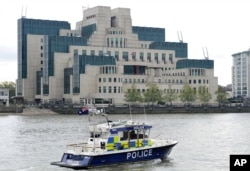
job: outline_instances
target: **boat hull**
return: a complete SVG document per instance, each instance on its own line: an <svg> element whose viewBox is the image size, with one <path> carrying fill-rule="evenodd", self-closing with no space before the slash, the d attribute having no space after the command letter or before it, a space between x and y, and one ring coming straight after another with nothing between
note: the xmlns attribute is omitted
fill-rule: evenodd
<svg viewBox="0 0 250 171"><path fill-rule="evenodd" d="M174 144L157 147L141 148L130 150L123 150L115 152L108 152L104 154L94 155L77 155L68 153L64 153L62 159L60 160L62 161L50 163L53 165L75 169L79 169L109 165L124 163L128 163L133 162L150 160L166 158L170 153L172 149L177 143L174 143Z"/></svg>

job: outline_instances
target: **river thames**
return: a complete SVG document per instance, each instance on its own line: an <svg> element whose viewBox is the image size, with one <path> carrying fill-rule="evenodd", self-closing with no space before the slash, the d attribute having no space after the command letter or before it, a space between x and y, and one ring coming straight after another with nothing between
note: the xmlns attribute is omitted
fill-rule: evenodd
<svg viewBox="0 0 250 171"><path fill-rule="evenodd" d="M127 164L90 169L90 170L115 171L113 170L125 171L129 170L134 171L223 171L229 171L229 158L230 154L250 154L250 114L246 113L228 113L224 114L167 114L133 115L134 120L146 120L154 126L151 132L151 138L171 138L180 142L173 149L168 159L162 161L158 160L132 164ZM15 115L0 116L0 150L1 154L0 161L0 171L65 171L70 169L50 165L51 162L60 160L67 144L79 143L85 141L88 137L87 126L89 125L87 116L69 115L27 115L23 116ZM130 119L130 115L109 115L109 120L121 120Z"/></svg>

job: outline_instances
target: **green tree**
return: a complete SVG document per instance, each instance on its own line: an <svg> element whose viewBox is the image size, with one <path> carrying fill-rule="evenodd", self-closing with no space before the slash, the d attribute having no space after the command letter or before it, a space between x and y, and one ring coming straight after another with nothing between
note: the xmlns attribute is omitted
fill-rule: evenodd
<svg viewBox="0 0 250 171"><path fill-rule="evenodd" d="M162 91L158 88L157 84L153 83L149 83L151 84L147 84L148 89L147 90L144 94L144 101L148 103L150 103L151 101L152 104L158 101L161 101L162 99Z"/></svg>
<svg viewBox="0 0 250 171"><path fill-rule="evenodd" d="M205 87L207 86L199 86L198 91L198 98L201 102L206 103L210 101L212 97L210 93L209 93L207 88Z"/></svg>
<svg viewBox="0 0 250 171"><path fill-rule="evenodd" d="M217 96L216 101L220 103L220 104L226 102L227 100L227 95L228 95L225 88L219 85L217 91L215 92Z"/></svg>
<svg viewBox="0 0 250 171"><path fill-rule="evenodd" d="M174 91L170 85L169 86L166 93L164 94L163 99L167 102L169 102L172 106L172 102L175 101L178 97L176 93Z"/></svg>
<svg viewBox="0 0 250 171"><path fill-rule="evenodd" d="M181 101L186 103L193 102L195 101L197 97L196 98L196 93L192 87L190 85L186 84L183 86L182 92L181 90L179 97Z"/></svg>
<svg viewBox="0 0 250 171"><path fill-rule="evenodd" d="M133 84L132 85L130 89L126 89L128 90L124 93L125 99L126 102L133 103L133 104L138 101L141 101L142 97L140 91L138 91L136 86Z"/></svg>
<svg viewBox="0 0 250 171"><path fill-rule="evenodd" d="M12 101L11 97L14 96L15 96L15 90L16 84L14 82L8 81L3 81L5 82L0 82L0 88L8 88L9 90L9 97L11 103Z"/></svg>

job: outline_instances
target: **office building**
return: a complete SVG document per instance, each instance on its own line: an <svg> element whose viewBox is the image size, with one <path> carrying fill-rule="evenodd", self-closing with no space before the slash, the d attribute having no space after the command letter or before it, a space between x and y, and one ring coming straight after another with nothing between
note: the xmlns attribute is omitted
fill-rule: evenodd
<svg viewBox="0 0 250 171"><path fill-rule="evenodd" d="M249 97L250 93L250 78L249 80L250 72L250 50L246 51L240 52L232 55L233 59L232 74L232 96L235 97L242 97L244 98Z"/></svg>
<svg viewBox="0 0 250 171"><path fill-rule="evenodd" d="M30 19L23 17L18 20L18 66L17 95L22 95L26 101L39 101L46 102L63 99L68 102L79 103L85 99L107 99L114 104L124 104L124 92L134 84L142 94L146 91L148 83L156 83L161 90L166 91L170 84L174 92L179 94L184 84L190 84L195 90L201 85L205 85L207 89L213 96L211 101L215 101L216 98L214 94L217 89L218 81L214 74L214 61L207 59L188 59L188 44L182 41L176 42L169 42L165 41L165 28L133 26L132 21L129 8L118 8L114 9L104 6L97 6L83 11L83 16L82 20L76 23L75 30L72 30L70 24L66 21L45 20L37 19Z"/></svg>

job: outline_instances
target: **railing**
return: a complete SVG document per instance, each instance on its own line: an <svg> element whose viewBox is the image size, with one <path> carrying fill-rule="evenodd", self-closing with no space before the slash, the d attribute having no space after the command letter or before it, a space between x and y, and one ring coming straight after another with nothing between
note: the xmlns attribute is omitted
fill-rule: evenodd
<svg viewBox="0 0 250 171"><path fill-rule="evenodd" d="M66 146L67 151L70 151L75 153L79 153L86 152L88 151L88 147L86 146L89 144L85 143L81 143L79 144L70 144Z"/></svg>
<svg viewBox="0 0 250 171"><path fill-rule="evenodd" d="M97 153L105 151L105 149L103 149L99 146L94 147L92 146L88 146L88 143L81 143L77 144L70 144L66 146L67 153L68 152L75 153L77 154L85 152L92 152Z"/></svg>

